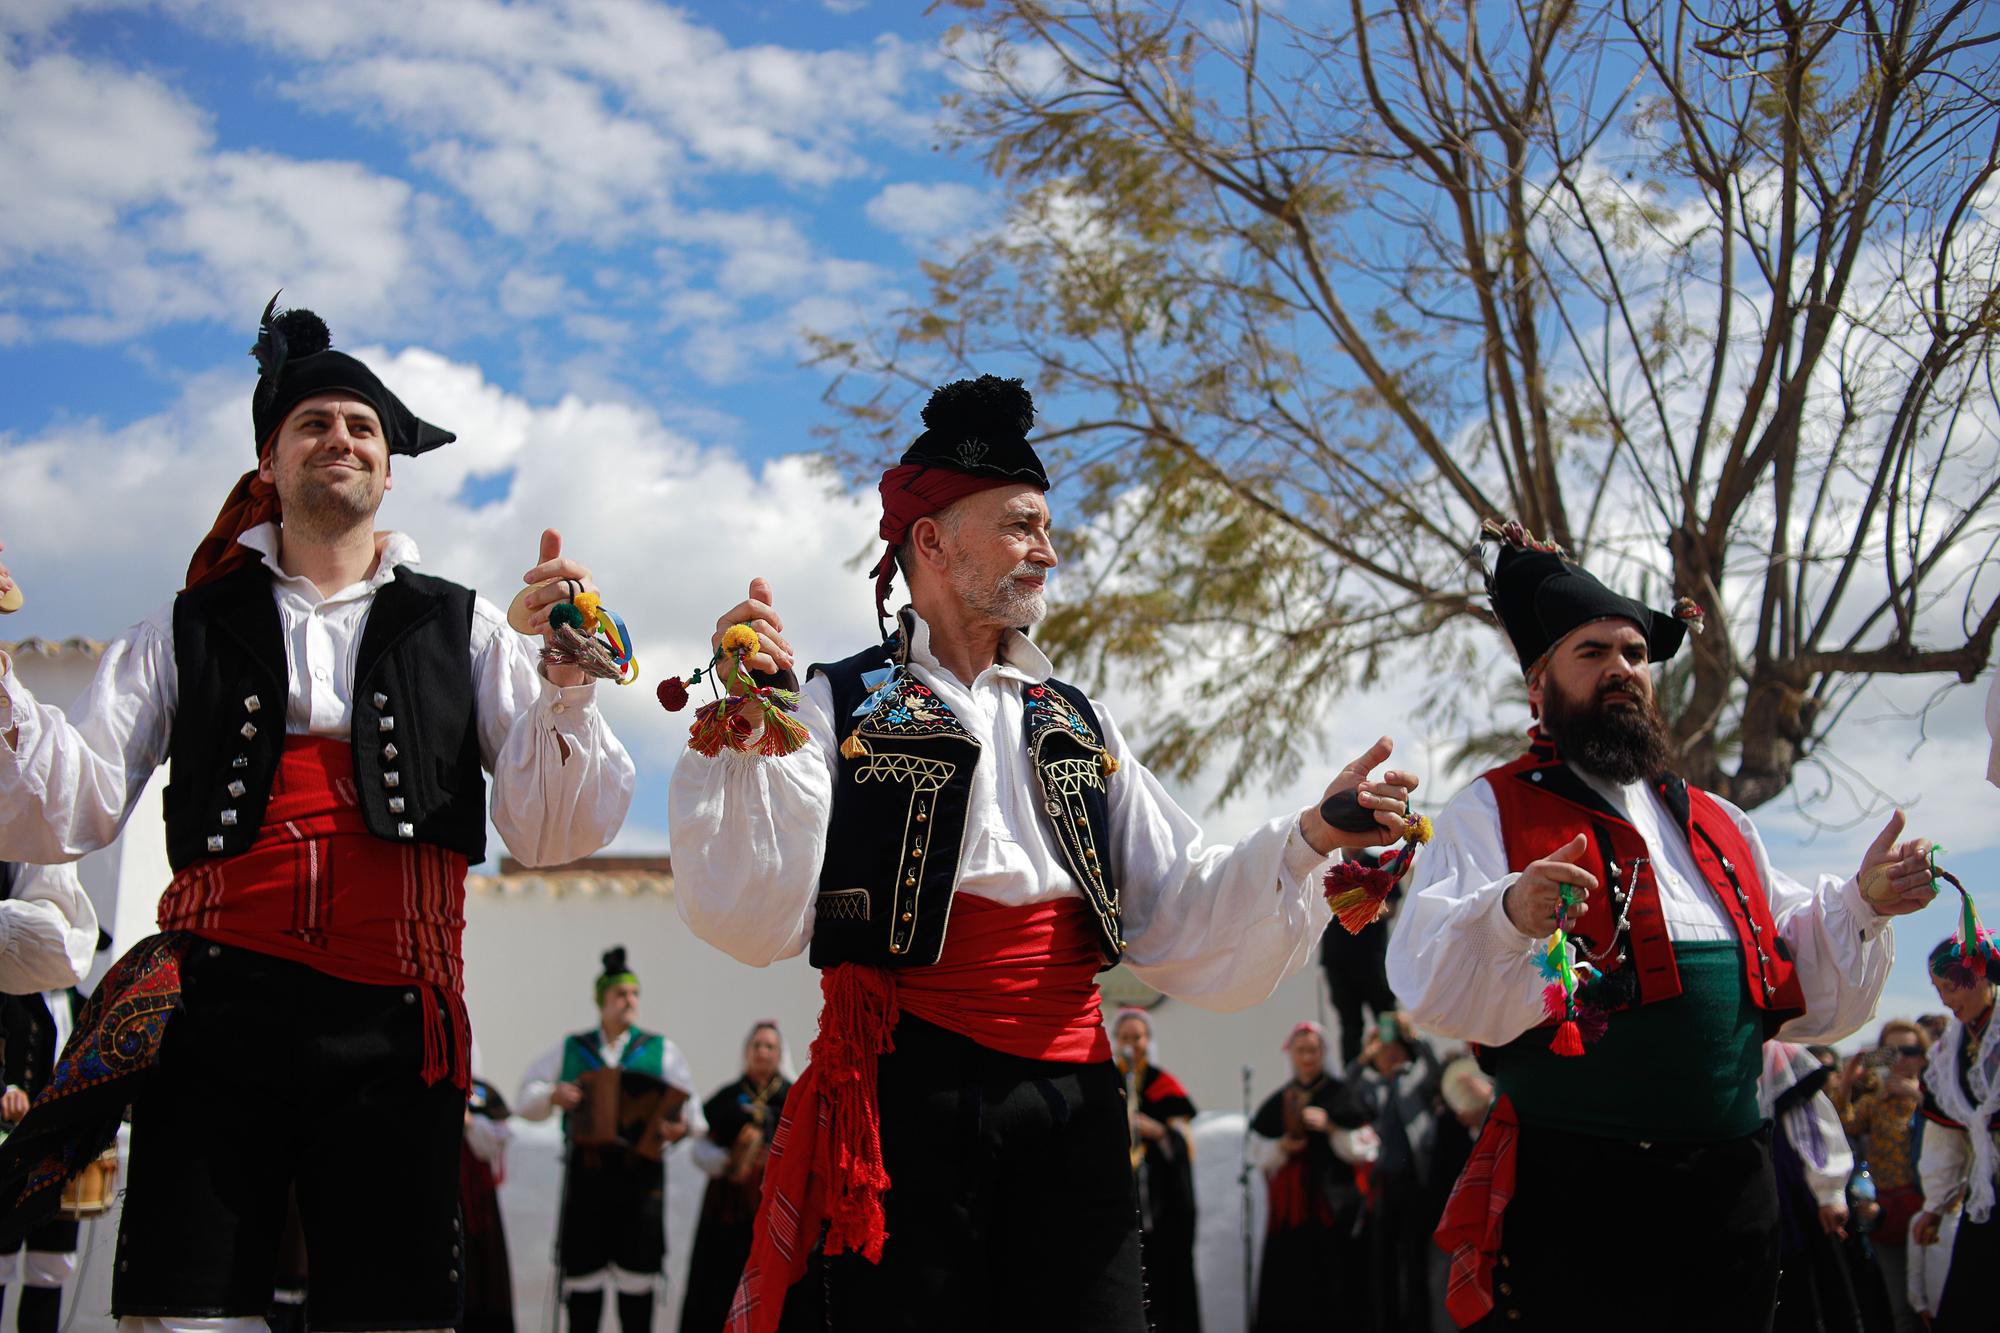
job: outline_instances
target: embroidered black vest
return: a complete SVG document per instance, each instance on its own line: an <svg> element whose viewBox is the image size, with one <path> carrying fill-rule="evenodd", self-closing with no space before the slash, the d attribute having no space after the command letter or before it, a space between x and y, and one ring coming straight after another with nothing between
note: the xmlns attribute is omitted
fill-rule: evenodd
<svg viewBox="0 0 2000 1333"><path fill-rule="evenodd" d="M401 568L374 593L355 660L351 744L358 798L369 831L387 840L427 842L459 853L475 863L485 858L485 780L480 760L470 645L474 593L457 585ZM201 858L241 855L256 839L284 743L289 678L281 625L266 566L255 564L178 596L172 625L180 695L169 747L170 773L163 800L170 863L177 872Z"/></svg>
<svg viewBox="0 0 2000 1333"><path fill-rule="evenodd" d="M982 748L936 695L906 671L875 692L862 678L894 666L911 629L907 611L902 636L837 663L811 666L832 685L835 735L855 741L839 755L827 847L820 880L810 961L821 969L845 962L894 967L934 964L942 952L956 887L972 778ZM1106 967L1117 961L1123 948L1118 894L1111 866L1106 751L1100 722L1083 692L1054 679L1023 688L1025 742L1037 778L1046 831L1093 914ZM876 701L864 717L854 713L873 693Z"/></svg>

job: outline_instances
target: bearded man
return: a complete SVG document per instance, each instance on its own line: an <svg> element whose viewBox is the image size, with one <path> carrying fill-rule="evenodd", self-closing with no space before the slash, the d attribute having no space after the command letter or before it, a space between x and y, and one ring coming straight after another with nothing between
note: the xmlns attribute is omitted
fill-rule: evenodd
<svg viewBox="0 0 2000 1333"><path fill-rule="evenodd" d="M810 670L800 712L811 739L783 758L756 754L761 724L752 720L719 754L682 756L669 798L678 906L696 933L745 962L762 966L809 949L826 997L819 1037L774 1138L755 1242L730 1322L731 1330L1038 1329L1144 1333L1139 1228L1121 1079L1104 1030L1094 973L1122 959L1153 987L1211 1009L1254 1005L1308 961L1328 915L1318 880L1333 851L1403 836L1411 775L1367 776L1390 752L1386 737L1333 780L1381 822L1374 834L1337 832L1314 808L1280 814L1232 846L1212 846L1133 754L1103 706L1061 680L1026 632L1043 616L1046 577L1056 565L1044 467L1027 440L1033 405L1021 383L987 376L942 387L923 411L927 428L881 482L887 552L876 570L878 616L898 568L911 588L887 642ZM765 640L754 669L787 672L795 659L763 580L716 627L748 623Z"/></svg>
<svg viewBox="0 0 2000 1333"><path fill-rule="evenodd" d="M471 590L416 571L417 548L407 535L374 530L396 455L419 455L455 437L415 417L363 362L335 349L317 316L267 309L256 349L261 372L251 402L257 465L238 484L170 606L113 640L72 715L35 700L0 655L0 858L70 861L115 839L153 768L171 765L163 803L172 879L157 911L162 933L136 944L97 987L47 1089L0 1154L0 1189L17 1227L54 1202L64 1178L111 1138L129 1102L133 1134L111 1294L114 1314L142 1326L263 1316L270 1305L277 1245L295 1191L311 1271L310 1325L335 1330L450 1328L460 1312L459 1147L471 1075L461 944L466 867L485 858L489 772L492 820L514 854L535 865L587 856L612 838L630 804L634 766L602 720L580 667L541 665L529 642ZM551 606L591 578L546 531L526 601L544 631Z"/></svg>
<svg viewBox="0 0 2000 1333"><path fill-rule="evenodd" d="M1614 593L1557 550L1509 526L1488 578L1492 606L1518 654L1538 718L1526 755L1475 780L1440 815L1389 948L1389 982L1418 1025L1474 1044L1501 1094L1436 1236L1454 1258L1448 1306L1462 1327L1482 1317L1544 1329L1591 1311L1632 1329L1768 1329L1776 1291L1778 1200L1758 1088L1764 1040L1837 1041L1869 1019L1894 959L1888 918L1920 909L1934 897L1924 841L1897 842L1905 821L1898 811L1864 854L1857 874L1801 884L1775 871L1748 815L1675 775L1650 668L1673 657L1697 613L1690 601L1666 614ZM1568 933L1562 952L1580 982L1573 1016L1549 948L1558 925ZM1575 1022L1585 1045L1573 1059L1567 1041L1566 1020Z"/></svg>

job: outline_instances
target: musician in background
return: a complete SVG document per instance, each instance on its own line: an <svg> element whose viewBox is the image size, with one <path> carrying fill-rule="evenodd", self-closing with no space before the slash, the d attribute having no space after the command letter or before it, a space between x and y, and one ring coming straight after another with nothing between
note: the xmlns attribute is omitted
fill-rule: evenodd
<svg viewBox="0 0 2000 1333"><path fill-rule="evenodd" d="M1292 1066L1292 1079L1264 1102L1252 1120L1253 1157L1264 1171L1268 1193L1267 1221L1253 1333L1321 1333L1338 1310L1345 1326L1368 1327L1367 1250L1360 1232L1365 1204L1354 1164L1365 1159L1368 1136L1353 1133L1370 1118L1369 1110L1340 1079L1326 1071L1327 1036L1319 1024L1308 1021L1295 1025L1284 1046Z"/></svg>
<svg viewBox="0 0 2000 1333"><path fill-rule="evenodd" d="M1142 1263L1149 1333L1201 1333L1194 1259L1196 1220L1191 1123L1197 1111L1181 1082L1152 1061L1152 1030L1149 1015L1140 1008L1125 1008L1116 1017L1113 1031L1121 1071L1127 1082L1141 1220Z"/></svg>
<svg viewBox="0 0 2000 1333"><path fill-rule="evenodd" d="M540 1121L559 1109L564 1113L565 1171L558 1248L571 1333L596 1333L608 1293L615 1293L622 1333L650 1333L656 1288L666 1255L664 1148L707 1129L700 1103L692 1101L693 1079L684 1055L671 1040L636 1027L641 986L621 946L603 954L603 971L594 984L600 1020L595 1028L568 1036L528 1069L517 1103L517 1114ZM633 1132L628 1120L631 1105L646 1105L649 1122ZM598 1098L626 1099L608 1110ZM617 1121L616 1138L604 1128ZM625 1076L606 1080L607 1070Z"/></svg>
<svg viewBox="0 0 2000 1333"><path fill-rule="evenodd" d="M712 1095L703 1107L708 1133L691 1147L692 1160L709 1176L692 1253L679 1333L721 1333L740 1277L751 1250L755 1217L772 1139L792 1080L786 1067L783 1037L775 1021L766 1020L753 1027L744 1044L744 1073Z"/></svg>

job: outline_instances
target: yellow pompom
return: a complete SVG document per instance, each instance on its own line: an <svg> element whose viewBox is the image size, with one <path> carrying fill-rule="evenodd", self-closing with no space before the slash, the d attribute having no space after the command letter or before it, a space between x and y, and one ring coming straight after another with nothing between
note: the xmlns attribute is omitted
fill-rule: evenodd
<svg viewBox="0 0 2000 1333"><path fill-rule="evenodd" d="M1100 765L1104 775L1109 776L1116 773L1120 767L1120 762L1107 750L1100 752Z"/></svg>
<svg viewBox="0 0 2000 1333"><path fill-rule="evenodd" d="M586 633L593 632L597 629L601 605L600 595L595 592L584 592L571 599L582 616L582 627Z"/></svg>
<svg viewBox="0 0 2000 1333"><path fill-rule="evenodd" d="M1432 821L1425 815L1416 815L1406 819L1405 838L1410 844L1421 845L1430 843L1434 831Z"/></svg>
<svg viewBox="0 0 2000 1333"><path fill-rule="evenodd" d="M746 624L736 624L725 631L721 641L721 650L726 654L745 657L757 654L760 650L761 643L758 634Z"/></svg>

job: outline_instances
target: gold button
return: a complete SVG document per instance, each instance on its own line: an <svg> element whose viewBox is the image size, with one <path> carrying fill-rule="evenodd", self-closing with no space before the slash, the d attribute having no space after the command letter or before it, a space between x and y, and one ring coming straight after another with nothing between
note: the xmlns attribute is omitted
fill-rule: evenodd
<svg viewBox="0 0 2000 1333"><path fill-rule="evenodd" d="M1085 848L1084 853L1086 859L1095 860L1098 855L1093 848Z"/></svg>
<svg viewBox="0 0 2000 1333"><path fill-rule="evenodd" d="M1086 817L1080 816L1074 820L1076 826L1080 828L1087 827L1088 822Z"/></svg>
<svg viewBox="0 0 2000 1333"><path fill-rule="evenodd" d="M1507 1311L1507 1316L1510 1321L1518 1321L1522 1318L1521 1313L1518 1309L1511 1309Z"/></svg>
<svg viewBox="0 0 2000 1333"><path fill-rule="evenodd" d="M913 873L906 876L905 883L908 885L913 886L917 884L919 878Z"/></svg>
<svg viewBox="0 0 2000 1333"><path fill-rule="evenodd" d="M918 811L915 816L916 822L921 823L927 822L927 814L922 811Z"/></svg>
<svg viewBox="0 0 2000 1333"><path fill-rule="evenodd" d="M913 913L906 911L901 915L901 920L907 923L913 921Z"/></svg>
<svg viewBox="0 0 2000 1333"><path fill-rule="evenodd" d="M912 846L910 854L913 859L917 859L921 857L922 849L921 844Z"/></svg>
<svg viewBox="0 0 2000 1333"><path fill-rule="evenodd" d="M1511 1295L1512 1290L1509 1284L1502 1282L1497 1285L1498 1293L1504 1296Z"/></svg>

